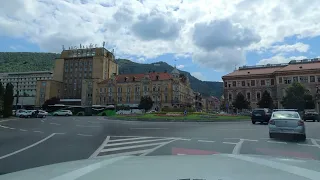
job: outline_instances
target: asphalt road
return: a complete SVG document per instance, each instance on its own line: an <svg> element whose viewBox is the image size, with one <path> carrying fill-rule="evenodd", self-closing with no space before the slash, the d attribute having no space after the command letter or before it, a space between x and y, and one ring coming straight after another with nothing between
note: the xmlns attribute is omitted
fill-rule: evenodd
<svg viewBox="0 0 320 180"><path fill-rule="evenodd" d="M320 123L316 122L307 122L307 140L304 142L295 141L290 139L268 139L268 126L258 124L252 125L250 121L246 122L191 123L171 122L141 122L114 120L109 120L102 117L48 117L43 119L21 119L6 121L0 121L0 174L3 174L50 164L82 159L93 158L100 156L139 155L194 155L224 153L239 154L253 154L295 158L303 158L320 160Z"/></svg>

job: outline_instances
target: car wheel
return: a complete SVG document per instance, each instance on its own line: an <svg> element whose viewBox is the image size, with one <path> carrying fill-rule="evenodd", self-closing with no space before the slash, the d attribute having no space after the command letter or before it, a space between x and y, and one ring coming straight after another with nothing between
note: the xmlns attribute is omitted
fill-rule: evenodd
<svg viewBox="0 0 320 180"><path fill-rule="evenodd" d="M256 122L257 121L252 121L252 124L255 124Z"/></svg>
<svg viewBox="0 0 320 180"><path fill-rule="evenodd" d="M315 120L312 121L315 122Z"/></svg>
<svg viewBox="0 0 320 180"><path fill-rule="evenodd" d="M21 116L20 114L19 118L23 118L22 114Z"/></svg>
<svg viewBox="0 0 320 180"><path fill-rule="evenodd" d="M67 116L69 116L69 114L64 115Z"/></svg>
<svg viewBox="0 0 320 180"><path fill-rule="evenodd" d="M30 114L29 116L28 114L27 118L31 118Z"/></svg>
<svg viewBox="0 0 320 180"><path fill-rule="evenodd" d="M274 138L274 134L270 133L269 134L269 138Z"/></svg>
<svg viewBox="0 0 320 180"><path fill-rule="evenodd" d="M304 134L302 135L300 135L300 139L301 141L305 141L306 139L306 135Z"/></svg>

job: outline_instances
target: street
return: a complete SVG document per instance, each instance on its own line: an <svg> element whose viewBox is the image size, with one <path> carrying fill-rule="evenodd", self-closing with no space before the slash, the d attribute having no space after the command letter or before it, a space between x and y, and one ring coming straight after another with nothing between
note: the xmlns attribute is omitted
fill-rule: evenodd
<svg viewBox="0 0 320 180"><path fill-rule="evenodd" d="M40 166L69 161L93 158L101 156L137 155L142 156L165 155L198 155L222 153L237 154L247 154L266 155L293 158L303 158L320 160L320 133L317 132L320 128L320 123L316 122L306 122L307 139L305 142L293 141L289 139L269 139L268 132L268 126L260 124L253 125L250 121L236 122L199 123L195 122L184 123L178 122L148 122L109 120L103 117L83 117L55 117L20 119L5 121L0 121L0 174L8 173Z"/></svg>

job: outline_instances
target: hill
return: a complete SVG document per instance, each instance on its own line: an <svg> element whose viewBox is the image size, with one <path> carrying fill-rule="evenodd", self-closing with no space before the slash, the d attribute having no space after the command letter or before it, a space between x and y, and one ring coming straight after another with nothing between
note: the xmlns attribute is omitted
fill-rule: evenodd
<svg viewBox="0 0 320 180"><path fill-rule="evenodd" d="M37 71L52 70L54 65L54 59L60 56L59 54L51 53L45 53L23 52L0 52L0 73L7 72L16 72ZM168 64L164 62L160 62L148 64L142 64L138 63L125 59L117 59L119 66L119 73L122 74L143 73L151 71L162 72L166 71L171 72L174 68ZM193 76L188 72L184 71L179 71L189 77L192 89L201 93L205 96L213 95L219 97L222 95L222 82L218 82L202 81L198 79Z"/></svg>

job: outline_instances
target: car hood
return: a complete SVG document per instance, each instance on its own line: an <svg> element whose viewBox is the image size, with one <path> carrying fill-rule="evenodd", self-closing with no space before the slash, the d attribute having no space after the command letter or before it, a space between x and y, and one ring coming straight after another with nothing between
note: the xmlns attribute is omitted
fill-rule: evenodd
<svg viewBox="0 0 320 180"><path fill-rule="evenodd" d="M17 172L0 176L0 179L21 180L19 179L30 180L39 179L64 180L82 180L86 179L99 180L104 180L108 179L113 180L176 180L182 179L213 180L246 180L250 179L269 180L282 180L319 179L320 175L320 162L315 160L293 159L279 158L263 156L233 155L234 154L219 154L217 155L208 155L190 156L186 155L178 156L135 156L105 157L55 164Z"/></svg>

